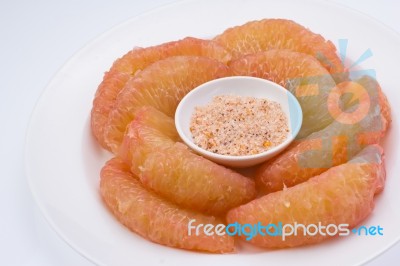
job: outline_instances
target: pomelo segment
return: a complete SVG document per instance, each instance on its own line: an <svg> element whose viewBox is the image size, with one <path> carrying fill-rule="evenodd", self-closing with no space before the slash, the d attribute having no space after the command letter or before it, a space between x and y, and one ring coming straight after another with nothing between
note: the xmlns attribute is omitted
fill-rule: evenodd
<svg viewBox="0 0 400 266"><path fill-rule="evenodd" d="M327 70L313 57L309 55L288 50L270 50L270 51L244 56L232 61L230 65L232 71L235 75L252 76L267 79L279 84L289 90L298 99L303 111L303 123L298 138L303 138L315 131L322 129L332 122L333 119L328 110L327 100L329 95L336 84Z"/></svg>
<svg viewBox="0 0 400 266"><path fill-rule="evenodd" d="M93 134L101 145L107 149L103 134L104 127L111 109L117 96L129 79L137 73L156 61L172 56L183 55L203 56L213 58L223 63L227 63L231 58L230 54L221 46L213 41L205 40L189 37L181 40L170 42L155 46L144 48L135 48L126 54L121 58L115 61L110 70L105 74L102 82L98 87L93 104L91 116L91 125Z"/></svg>
<svg viewBox="0 0 400 266"><path fill-rule="evenodd" d="M175 142L180 141L180 137L175 128L174 120L170 117L150 106L142 106L136 113L135 119L129 124L121 145L118 152L118 156L126 163L130 166L130 169L133 174L140 176L142 166L150 153L157 149L165 149L174 145Z"/></svg>
<svg viewBox="0 0 400 266"><path fill-rule="evenodd" d="M109 72L109 74L118 73L128 73L133 75L138 71L142 70L149 65L157 61L173 56L202 56L212 58L226 64L231 60L231 55L224 47L213 41L209 40L200 39L192 37L187 37L181 40L169 42L154 46L143 48L135 48L133 49L115 62Z"/></svg>
<svg viewBox="0 0 400 266"><path fill-rule="evenodd" d="M293 21L284 19L264 19L257 21L252 21L240 26L233 27L226 30L220 35L214 38L215 41L225 47L232 53L233 60L247 54L252 54L273 49L286 49L307 54L314 57L332 74L339 74L338 79L340 80L348 76L336 52L336 48L332 42L324 39L321 35L313 33L308 29L300 25Z"/></svg>
<svg viewBox="0 0 400 266"><path fill-rule="evenodd" d="M312 178L306 182L287 189L266 195L247 204L234 209L227 213L227 223L254 224L260 222L265 226L269 224L302 224L306 226L312 224L326 226L333 224L337 226L341 224L348 224L348 229L357 225L371 213L374 206L373 198L375 194L383 189L385 178L385 171L383 159L383 149L377 145L367 147L349 162L332 168L320 175ZM304 230L299 228L296 235L286 236L284 241L280 235L273 236L266 234L265 236L257 235L249 241L258 246L269 248L284 248L316 243L330 237L329 233L325 235L320 234L304 236ZM331 228L330 233L336 236L338 232ZM316 232L312 227L309 232Z"/></svg>
<svg viewBox="0 0 400 266"><path fill-rule="evenodd" d="M98 142L103 148L108 149L103 136L104 132L104 127L107 121L109 113L113 106L116 96L125 85L131 77L131 75L127 73L113 73L105 76L103 81L99 86L95 97L93 101L93 106L91 112L91 129L94 136Z"/></svg>
<svg viewBox="0 0 400 266"><path fill-rule="evenodd" d="M186 146L180 143L175 143L174 146L161 150L157 150L149 154L142 168L140 179L145 185L159 192L159 193L181 205L208 213L221 214L232 208L249 201L256 196L255 186L252 180L237 173L229 169L219 165L191 152Z"/></svg>
<svg viewBox="0 0 400 266"><path fill-rule="evenodd" d="M118 96L111 112L104 130L104 134L106 142L113 152L116 153L122 141L126 127L135 116L136 111L141 107L147 105L152 106L168 115L172 117L180 100L191 90L199 85L208 81L230 75L230 71L228 67L222 63L216 60L204 57L190 56L175 56L163 60L157 61L140 72L128 82L123 90Z"/></svg>
<svg viewBox="0 0 400 266"><path fill-rule="evenodd" d="M224 214L230 209L254 199L256 194L254 182L250 179L193 153L184 144L174 142L178 137L173 139L164 132L175 132L174 120L151 107L144 107L138 111L134 120L130 123L121 146L119 156L131 165L131 171L138 175L144 186L151 189L171 201L186 208L213 214Z"/></svg>
<svg viewBox="0 0 400 266"><path fill-rule="evenodd" d="M192 225L203 223L216 225L224 222L217 218L200 214L189 210L185 210L161 198L157 195L145 189L135 177L129 171L129 167L123 163L118 159L114 158L106 163L101 172L100 192L107 206L119 221L131 230L145 238L157 243L178 248L211 252L216 253L225 253L234 251L234 242L233 238L227 235L219 236L215 234L210 236L199 230L199 236L193 231L189 236L188 223L193 219L197 220Z"/></svg>
<svg viewBox="0 0 400 266"><path fill-rule="evenodd" d="M261 165L258 170L256 175L257 187L268 193L281 190L285 187L290 187L303 182L314 176L319 174L334 166L345 163L355 155L366 145L379 143L384 136L391 120L390 109L386 98L378 84L374 79L368 76L365 76L355 82L349 83L349 86L362 86L368 94L368 98L364 100L369 102L370 109L364 118L358 122L350 124L345 124L341 122L341 116L327 127L290 146L286 151L275 158ZM360 105L360 101L353 101L359 104L350 108L350 110L357 109ZM347 116L353 112L345 112L342 116Z"/></svg>

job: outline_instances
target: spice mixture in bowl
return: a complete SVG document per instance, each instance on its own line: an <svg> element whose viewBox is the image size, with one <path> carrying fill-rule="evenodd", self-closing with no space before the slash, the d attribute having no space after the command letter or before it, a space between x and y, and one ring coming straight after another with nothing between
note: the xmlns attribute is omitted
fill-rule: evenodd
<svg viewBox="0 0 400 266"><path fill-rule="evenodd" d="M272 158L285 149L296 137L302 125L302 110L298 101L289 91L277 84L267 80L248 76L232 76L209 81L195 88L184 97L179 104L175 114L175 123L177 131L181 138L192 150L206 158L223 165L242 168L252 166Z"/></svg>
<svg viewBox="0 0 400 266"><path fill-rule="evenodd" d="M268 150L282 143L287 137L289 130L286 116L283 111L279 103L266 99L245 96L227 95L214 96L213 101L205 106L200 106L196 107L191 120L190 129L195 144L202 148L211 152L226 155L234 155L236 156L257 154Z"/></svg>

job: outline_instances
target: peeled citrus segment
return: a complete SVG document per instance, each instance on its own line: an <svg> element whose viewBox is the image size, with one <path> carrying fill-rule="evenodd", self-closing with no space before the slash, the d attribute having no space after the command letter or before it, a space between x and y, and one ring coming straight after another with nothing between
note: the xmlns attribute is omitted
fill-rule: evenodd
<svg viewBox="0 0 400 266"><path fill-rule="evenodd" d="M135 177L129 171L129 167L123 163L118 159L114 158L106 163L101 172L101 176L100 191L103 198L108 207L119 221L131 230L145 238L157 243L173 247L185 249L205 251L217 253L224 253L234 251L234 242L233 238L226 235L206 235L203 230L199 230L198 236L193 231L189 236L188 225L191 220L195 219L194 225L202 223L216 225L222 223L222 221L212 216L203 215L189 210L185 210L161 198L157 195L145 189Z"/></svg>
<svg viewBox="0 0 400 266"><path fill-rule="evenodd" d="M252 21L240 26L233 27L226 30L220 35L214 38L214 40L225 47L231 52L234 59L248 54L252 54L273 49L286 49L307 54L314 57L332 74L337 73L347 75L345 70L339 58L336 53L336 48L332 42L324 39L321 35L313 33L308 29L290 20L282 19L264 19L259 21Z"/></svg>
<svg viewBox="0 0 400 266"><path fill-rule="evenodd" d="M293 145L283 153L272 160L261 165L256 174L256 179L259 187L263 189L267 193L275 191L301 183L333 166L345 163L361 150L366 145L379 143L385 134L391 119L390 114L390 108L386 98L378 84L373 78L366 76L354 82L350 82L346 83L343 89L351 91L356 91L347 88L351 87L360 88L366 92L368 97L361 101L357 98L352 102L359 103L349 108L350 112L347 111L337 117L335 121L325 128L312 134L303 140ZM362 119L358 122L357 112L363 101L368 102L369 110ZM349 120L350 124L345 124L345 118ZM351 121L352 117L357 120Z"/></svg>
<svg viewBox="0 0 400 266"><path fill-rule="evenodd" d="M115 61L109 72L106 73L102 82L99 86L93 103L93 107L91 116L92 132L101 145L105 148L107 148L103 135L104 127L115 100L117 96L129 79L131 77L151 64L157 61L171 56L184 55L203 56L213 58L226 64L231 58L230 54L221 46L213 41L197 39L197 38L188 37L184 39L146 48L135 48L126 54L121 58Z"/></svg>
<svg viewBox="0 0 400 266"><path fill-rule="evenodd" d="M96 95L93 101L93 106L91 112L91 129L93 134L99 143L103 148L108 149L103 136L104 132L104 127L107 121L109 113L113 106L116 96L125 85L131 77L131 75L127 73L115 73L106 75L107 78L104 78L103 82L99 86Z"/></svg>
<svg viewBox="0 0 400 266"><path fill-rule="evenodd" d="M138 175L144 186L150 189L181 206L207 213L218 214L226 213L230 209L253 199L256 193L254 181L191 152L184 144L177 143L163 132L172 132L175 128L173 119L150 107L146 107L139 110L135 119L129 124L119 155L125 161L130 163L132 172Z"/></svg>
<svg viewBox="0 0 400 266"><path fill-rule="evenodd" d="M121 145L118 152L118 156L129 165L132 173L138 176L140 176L142 166L150 153L157 149L164 149L173 145L177 141L181 141L175 127L174 120L161 112L150 106L145 106L138 109L135 116L135 119L129 124Z"/></svg>
<svg viewBox="0 0 400 266"><path fill-rule="evenodd" d="M298 138L302 138L313 132L323 128L332 122L332 117L329 113L327 102L328 97L332 90L336 85L329 73L316 59L309 55L288 50L270 50L270 51L244 56L231 62L230 66L232 71L235 75L252 76L267 79L279 84L289 90L298 99L303 111L303 124L298 136Z"/></svg>
<svg viewBox="0 0 400 266"><path fill-rule="evenodd" d="M385 178L385 171L383 159L383 149L377 145L372 145L367 147L349 162L332 168L322 174L294 187L266 195L247 204L229 211L227 215L227 222L254 225L260 222L265 226L271 224L294 225L295 223L307 226L312 225L320 225L324 226L346 224L351 228L357 225L371 213L374 205L373 199L375 194L383 189ZM305 236L301 226L295 235L285 235L285 240L280 236L265 235L265 236L258 235L251 239L250 242L261 247L274 248L292 247L320 242L331 236L324 231L325 235L319 234ZM334 228L330 228L331 235L338 235ZM311 228L309 232L316 232L315 228ZM289 229L281 231L290 234Z"/></svg>
<svg viewBox="0 0 400 266"><path fill-rule="evenodd" d="M191 90L201 84L211 80L230 75L230 71L228 67L222 63L216 60L204 57L190 56L177 56L161 60L154 63L143 70L130 80L118 96L111 112L104 130L106 142L113 152L116 153L121 143L126 127L135 116L136 111L141 107L147 105L152 106L168 115L172 117L180 100Z"/></svg>
<svg viewBox="0 0 400 266"><path fill-rule="evenodd" d="M208 213L219 214L223 213L234 207L249 201L256 196L254 182L248 178L193 153L184 145L178 142L167 149L157 150L149 154L142 168L140 179L147 186L159 192L159 193L181 205Z"/></svg>
<svg viewBox="0 0 400 266"><path fill-rule="evenodd" d="M142 70L150 64L162 59L173 56L187 55L188 56L202 56L215 59L225 64L231 60L231 55L224 47L213 41L200 39L192 37L187 37L181 40L169 42L158 45L145 48L135 48L133 49L115 62L109 72L110 73L118 72L119 73L128 73L132 75L136 73L138 70Z"/></svg>

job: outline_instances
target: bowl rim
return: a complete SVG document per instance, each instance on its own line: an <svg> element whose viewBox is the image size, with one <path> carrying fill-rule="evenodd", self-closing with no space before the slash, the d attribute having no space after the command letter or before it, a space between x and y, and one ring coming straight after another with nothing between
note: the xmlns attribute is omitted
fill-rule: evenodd
<svg viewBox="0 0 400 266"><path fill-rule="evenodd" d="M228 77L224 77L208 81L199 85L193 89L182 98L177 107L174 118L175 122L175 126L180 137L184 142L185 144L198 153L207 157L211 157L221 161L228 160L233 162L237 161L252 160L259 159L276 152L290 144L295 139L299 132L303 121L303 114L301 106L297 99L289 90L278 84L269 80L261 78L249 76L230 76ZM238 79L255 80L260 81L273 88L287 95L289 104L295 104L293 109L298 115L298 120L299 122L292 127L290 115L292 108L289 108L289 112L288 123L290 124L288 136L282 143L266 151L260 153L249 155L225 155L211 152L198 146L185 135L181 122L180 115L184 109L185 103L199 91L215 83L219 83L227 80L231 80L234 79Z"/></svg>

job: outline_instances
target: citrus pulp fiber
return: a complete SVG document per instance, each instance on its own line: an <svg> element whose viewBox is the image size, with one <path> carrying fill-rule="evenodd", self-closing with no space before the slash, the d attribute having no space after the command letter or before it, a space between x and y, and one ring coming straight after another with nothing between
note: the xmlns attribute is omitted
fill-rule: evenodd
<svg viewBox="0 0 400 266"><path fill-rule="evenodd" d="M255 198L255 186L253 180L195 154L185 145L168 136L166 132L174 132L175 128L173 119L151 107L147 106L139 110L135 118L129 125L118 155L131 166L131 171L138 175L144 186L154 191L178 205L186 208L219 215L225 213L230 209Z"/></svg>
<svg viewBox="0 0 400 266"><path fill-rule="evenodd" d="M135 117L135 113L140 106L150 105L163 112L169 116L173 117L177 106L180 100L191 90L201 84L211 80L230 75L230 70L226 65L214 59L205 57L191 56L173 56L156 62L146 68L133 77L119 94L109 115L104 131L105 141L114 153L116 153L122 141L125 130L130 121Z"/></svg>
<svg viewBox="0 0 400 266"><path fill-rule="evenodd" d="M227 223L254 224L260 222L264 224L292 224L297 223L307 226L311 224L324 226L346 224L351 228L357 225L362 221L372 212L374 205L374 195L384 189L385 173L383 149L377 145L372 145L367 147L349 162L332 168L321 174L312 178L307 181L296 186L271 193L232 210L227 213ZM265 235L265 236L258 235L251 239L251 243L261 247L274 248L292 247L319 242L331 236L327 234L305 234L302 228L296 235L287 236L285 240L278 236Z"/></svg>
<svg viewBox="0 0 400 266"><path fill-rule="evenodd" d="M104 139L104 127L107 121L110 112L114 104L116 98L127 82L131 77L151 64L157 61L171 56L184 55L203 56L213 58L226 64L231 58L230 54L221 46L214 42L209 40L204 40L191 37L187 37L181 40L170 42L155 46L144 48L135 48L120 58L116 60L109 71L105 73L103 80L98 88L93 102L93 106L91 116L91 126L93 134L98 141L104 148L109 149Z"/></svg>
<svg viewBox="0 0 400 266"><path fill-rule="evenodd" d="M327 70L313 57L309 55L288 50L281 50L277 49L244 56L232 61L230 67L235 75L259 77L272 81L279 84L289 90L298 100L302 108L303 116L303 120L302 127L297 138L303 138L313 132L323 128L332 122L333 118L329 113L327 101L329 95L336 84Z"/></svg>
<svg viewBox="0 0 400 266"><path fill-rule="evenodd" d="M206 235L200 229L200 234L188 234L188 224L190 220L195 219L197 223L220 225L223 221L212 216L203 215L189 210L185 210L163 199L154 193L145 189L136 178L134 175L129 172L129 167L117 158L114 158L106 163L101 172L100 191L103 199L108 207L119 221L131 230L151 241L164 245L186 249L197 250L219 253L234 252L234 242L233 238L226 235L220 236L216 235L210 236Z"/></svg>
<svg viewBox="0 0 400 266"><path fill-rule="evenodd" d="M339 80L347 78L347 70L343 67L342 63L336 53L336 48L332 42L324 39L321 35L315 33L293 21L285 19L263 19L263 20L247 22L246 24L230 28L214 38L215 41L225 47L231 52L234 59L238 58L244 55L265 51L272 49L287 49L307 54L316 58L331 74L335 74Z"/></svg>
<svg viewBox="0 0 400 266"><path fill-rule="evenodd" d="M389 104L378 83L372 77L365 76L360 79L347 85L352 86L357 86L361 85L369 95L364 101L368 101L370 106L368 112L363 119L358 122L347 124L342 123L340 119L335 121L325 128L312 134L306 138L291 146L286 151L275 158L262 164L257 171L256 178L258 187L268 193L273 191L282 190L285 186L290 187L303 182L314 176L323 172L333 166L345 163L361 150L364 145L379 143L385 135L391 120ZM347 116L350 112L345 112L343 115ZM360 101L355 107L361 105Z"/></svg>

